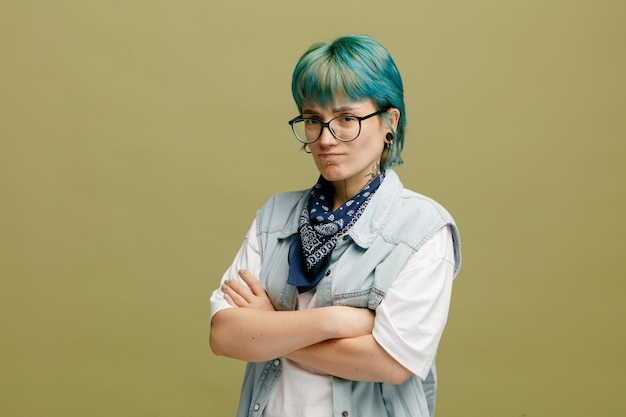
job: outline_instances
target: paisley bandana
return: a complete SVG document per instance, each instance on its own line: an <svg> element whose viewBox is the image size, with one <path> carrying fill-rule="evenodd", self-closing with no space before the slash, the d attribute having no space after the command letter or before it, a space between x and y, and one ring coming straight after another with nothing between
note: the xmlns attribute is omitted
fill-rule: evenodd
<svg viewBox="0 0 626 417"><path fill-rule="evenodd" d="M321 177L311 191L307 206L301 214L299 224L299 238L292 243L289 254L289 270L288 283L298 287L299 292L305 292L315 287L323 277L328 265L329 259L338 239L346 233L359 218L384 178L384 174L381 174L354 196L336 210L332 211L334 188L332 184Z"/></svg>

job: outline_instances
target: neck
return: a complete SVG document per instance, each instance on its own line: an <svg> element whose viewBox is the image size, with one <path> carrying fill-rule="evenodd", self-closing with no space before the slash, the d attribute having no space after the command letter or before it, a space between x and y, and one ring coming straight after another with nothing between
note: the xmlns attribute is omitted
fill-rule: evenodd
<svg viewBox="0 0 626 417"><path fill-rule="evenodd" d="M381 174L380 167L377 163L370 173L362 177L358 177L354 178L337 181L333 181L334 191L333 211L338 209L342 205L357 194L368 184Z"/></svg>
<svg viewBox="0 0 626 417"><path fill-rule="evenodd" d="M333 211L338 209L342 205L352 197L358 193L362 186L358 187L354 192L355 186L350 185L347 180L333 182L335 192L333 206Z"/></svg>

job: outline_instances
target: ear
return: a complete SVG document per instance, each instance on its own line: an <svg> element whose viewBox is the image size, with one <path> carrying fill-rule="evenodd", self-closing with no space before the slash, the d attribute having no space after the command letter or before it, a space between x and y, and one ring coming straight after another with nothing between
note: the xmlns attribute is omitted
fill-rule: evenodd
<svg viewBox="0 0 626 417"><path fill-rule="evenodd" d="M386 116L390 124L394 131L394 134L397 130L400 117L400 111L396 108L392 107L387 111Z"/></svg>

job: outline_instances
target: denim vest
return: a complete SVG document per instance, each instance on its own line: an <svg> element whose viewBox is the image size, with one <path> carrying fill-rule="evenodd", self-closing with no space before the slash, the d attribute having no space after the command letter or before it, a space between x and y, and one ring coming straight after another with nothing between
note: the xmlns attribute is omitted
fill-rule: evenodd
<svg viewBox="0 0 626 417"><path fill-rule="evenodd" d="M326 275L316 287L317 307L340 305L376 309L395 278L412 255L440 229L449 225L452 232L455 256L454 277L458 273L461 263L460 240L454 220L444 208L429 198L405 189L394 171L388 169L385 179L358 220L345 236L339 239L332 253ZM310 196L308 191L275 194L257 213L257 232L262 265L260 280L277 310L295 310L298 295L297 288L287 284L289 246L298 236L298 219ZM354 381L333 377L333 417L422 417L433 416L437 381L434 363L425 381L414 375L401 385ZM266 362L248 363L244 377L237 417L261 417L273 387L282 370L282 357Z"/></svg>

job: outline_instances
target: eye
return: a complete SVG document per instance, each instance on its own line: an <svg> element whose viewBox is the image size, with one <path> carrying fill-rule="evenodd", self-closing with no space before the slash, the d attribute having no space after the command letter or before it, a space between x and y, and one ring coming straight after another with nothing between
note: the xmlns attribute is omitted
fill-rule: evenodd
<svg viewBox="0 0 626 417"><path fill-rule="evenodd" d="M350 115L344 115L338 117L334 119L334 123L336 126L349 127L358 124L358 119L356 116Z"/></svg>
<svg viewBox="0 0 626 417"><path fill-rule="evenodd" d="M303 121L305 124L306 125L319 125L320 123L320 121L316 119L310 118L304 118Z"/></svg>

